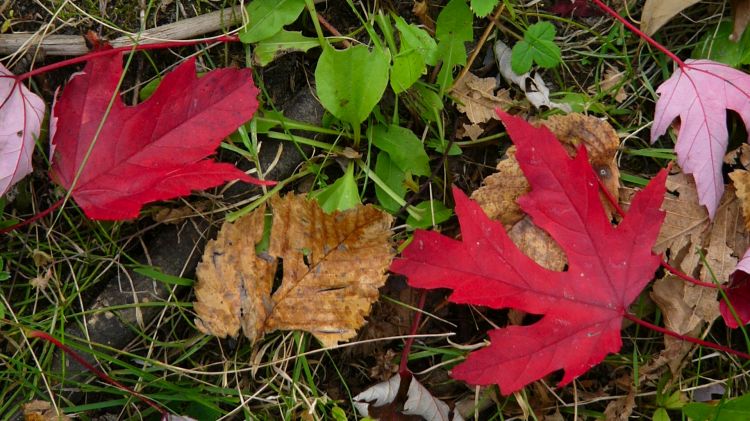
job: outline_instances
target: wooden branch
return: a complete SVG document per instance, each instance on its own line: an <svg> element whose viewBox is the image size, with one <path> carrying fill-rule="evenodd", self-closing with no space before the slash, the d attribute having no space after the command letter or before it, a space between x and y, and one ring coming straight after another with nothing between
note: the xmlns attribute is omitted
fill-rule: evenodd
<svg viewBox="0 0 750 421"><path fill-rule="evenodd" d="M149 44L167 40L181 40L193 38L231 26L241 21L241 11L240 6L236 6L186 19L144 31L140 34L139 44ZM79 56L89 52L82 35L49 35L40 40L38 33L15 33L13 34L0 34L0 54L11 54L23 48L39 48L45 56ZM123 36L110 41L114 47L128 46L133 45L133 37Z"/></svg>

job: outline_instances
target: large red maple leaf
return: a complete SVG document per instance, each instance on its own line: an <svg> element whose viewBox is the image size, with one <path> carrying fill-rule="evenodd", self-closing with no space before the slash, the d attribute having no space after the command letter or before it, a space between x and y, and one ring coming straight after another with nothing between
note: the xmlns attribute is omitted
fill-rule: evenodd
<svg viewBox="0 0 750 421"><path fill-rule="evenodd" d="M258 106L257 98L258 90L252 82L252 70L227 68L212 71L197 78L194 58L187 60L164 78L158 88L148 100L134 107L126 106L120 99L117 90L122 73L122 53L90 59L82 72L71 78L54 107L52 143L55 149L51 173L53 180L66 188L88 217L93 219L120 220L136 217L144 203L187 195L193 190L205 189L236 179L248 182L258 182L233 166L204 158L213 153L223 139L252 117Z"/></svg>
<svg viewBox="0 0 750 421"><path fill-rule="evenodd" d="M470 354L467 360L453 369L453 377L474 384L498 384L503 394L508 394L560 368L565 372L560 384L564 385L600 362L609 353L617 352L621 346L621 322L629 306L651 279L661 260L651 252L665 214L659 209L664 195L665 171L660 172L634 200L629 212L615 228L608 220L600 201L596 176L589 163L585 149L581 148L574 159L570 157L546 127L535 128L519 118L500 112L500 116L517 148L516 157L531 186L531 192L518 200L519 204L538 226L547 231L566 252L569 265L567 271L557 272L546 270L526 256L513 244L501 224L490 220L478 205L454 187L454 195L462 236L461 242L431 231L417 231L412 242L391 266L391 271L408 276L409 285L419 288L452 288L451 301L497 308L513 308L544 316L537 322L528 326L514 326L489 331L491 346Z"/></svg>

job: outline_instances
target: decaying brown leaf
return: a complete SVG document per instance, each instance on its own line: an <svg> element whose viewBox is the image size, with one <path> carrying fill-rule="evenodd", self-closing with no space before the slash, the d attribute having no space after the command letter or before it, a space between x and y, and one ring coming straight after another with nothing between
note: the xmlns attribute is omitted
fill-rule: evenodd
<svg viewBox="0 0 750 421"><path fill-rule="evenodd" d="M750 172L743 170L736 170L729 174L729 176L733 182L736 195L739 200L740 205L744 219L744 225L746 229L750 230Z"/></svg>
<svg viewBox="0 0 750 421"><path fill-rule="evenodd" d="M588 91L594 95L599 90L606 92L618 103L622 103L627 97L627 93L624 86L620 86L625 76L625 72L619 70L613 67L609 66L608 67L604 74L602 79L598 84L598 90L596 85L590 87ZM616 91L615 88L620 85Z"/></svg>
<svg viewBox="0 0 750 421"><path fill-rule="evenodd" d="M728 186L720 204L713 222L709 221L706 209L698 204L697 192L693 178L678 171L667 178L667 193L662 207L667 213L654 249L658 253L666 252L670 264L688 274L710 282L712 274L701 264L701 256L696 251L701 250L704 254L712 272L721 283L725 282L734 269L739 258L747 248L748 240L737 200L732 186ZM634 193L634 189L621 189L621 203L626 210L630 199Z"/></svg>
<svg viewBox="0 0 750 421"><path fill-rule="evenodd" d="M712 282L712 273L720 283L726 283L738 260L747 248L748 240L736 197L731 186L727 188L713 222L709 220L706 209L698 204L697 192L693 178L678 171L668 177L666 195L662 207L667 213L654 249L656 253L664 253L669 264L688 274L707 282ZM655 281L650 295L664 315L666 328L682 334L697 335L719 316L717 290L694 285L672 276ZM668 366L673 374L679 373L686 357L693 348L691 344L665 336L665 349L641 370L643 376L651 376L664 366ZM632 189L621 189L622 205L626 209L634 193ZM706 264L702 262L701 253L704 257Z"/></svg>
<svg viewBox="0 0 750 421"><path fill-rule="evenodd" d="M59 415L57 411L49 402L38 400L33 400L23 405L24 421L70 421L70 418L60 412Z"/></svg>
<svg viewBox="0 0 750 421"><path fill-rule="evenodd" d="M378 298L378 289L385 281L385 272L393 256L389 240L392 217L370 206L360 206L348 211L325 214L315 202L290 194L282 198L276 196L270 200L273 213L268 252L255 253L263 234L265 208L261 208L233 223L225 223L216 240L209 242L197 270L196 298L197 326L202 332L222 337L238 335L241 326L244 335L253 342L274 329L309 331L327 347L354 337L356 329L362 326L373 302ZM283 277L279 288L272 290L274 275L278 264L283 266Z"/></svg>
<svg viewBox="0 0 750 421"><path fill-rule="evenodd" d="M699 2L701 0L646 0L641 15L641 30L648 35L652 35L662 27L667 22L686 8Z"/></svg>
<svg viewBox="0 0 750 421"><path fill-rule="evenodd" d="M480 78L470 72L457 81L451 91L452 96L457 100L457 106L458 110L466 115L470 122L475 124L484 123L492 119L499 119L495 111L496 107L506 111L512 104L507 90L503 89L495 92L497 82L494 77Z"/></svg>

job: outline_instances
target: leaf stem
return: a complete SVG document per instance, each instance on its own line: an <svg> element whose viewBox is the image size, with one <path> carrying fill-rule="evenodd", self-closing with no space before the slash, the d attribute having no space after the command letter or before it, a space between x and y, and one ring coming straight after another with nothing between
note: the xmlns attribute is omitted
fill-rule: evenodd
<svg viewBox="0 0 750 421"><path fill-rule="evenodd" d="M421 289L419 292L419 297L417 307L418 311L416 311L411 326L409 336L406 341L402 353L399 368L399 374L404 375L410 372L407 367L409 354L414 341L414 336L417 333L421 319L422 311L424 307L426 299L427 290Z"/></svg>
<svg viewBox="0 0 750 421"><path fill-rule="evenodd" d="M113 379L106 374L89 363L77 353L52 336L44 332L35 330L28 333L28 338L37 338L42 339L53 344L74 359L92 373L106 382L114 386L131 394L156 410L162 415L162 420L169 419L169 414L167 410L148 398L132 389Z"/></svg>
<svg viewBox="0 0 750 421"><path fill-rule="evenodd" d="M665 328L647 322L629 313L625 313L623 317L635 323L655 331L675 338L684 341L707 347L713 349L735 355L744 359L750 360L750 355L719 344L680 334Z"/></svg>
<svg viewBox="0 0 750 421"><path fill-rule="evenodd" d="M603 11L622 23L628 29L651 45L659 51L663 53L677 64L681 69L685 68L686 64L672 52L664 46L653 39L638 28L600 0L593 0L594 3Z"/></svg>
<svg viewBox="0 0 750 421"><path fill-rule="evenodd" d="M5 228L0 229L0 234L6 234L30 224L46 216L55 210L61 207L65 200L65 197L54 203L47 209L34 215L26 220Z"/></svg>
<svg viewBox="0 0 750 421"><path fill-rule="evenodd" d="M126 46L93 52L77 57L65 60L45 66L36 69L20 75L15 78L19 81L22 81L31 77L61 68L87 61L94 58L116 54L127 51L137 51L174 48L214 42L220 43L235 42L239 41L238 36L224 35L212 39L208 39L184 41L172 41L149 44L143 44L132 46Z"/></svg>

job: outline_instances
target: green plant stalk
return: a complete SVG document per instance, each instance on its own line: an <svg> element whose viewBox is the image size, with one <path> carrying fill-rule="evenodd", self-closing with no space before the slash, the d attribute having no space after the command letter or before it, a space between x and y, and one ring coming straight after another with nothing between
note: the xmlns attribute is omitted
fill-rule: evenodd
<svg viewBox="0 0 750 421"><path fill-rule="evenodd" d="M284 118L280 119L272 118L261 116L257 116L252 119L260 123L276 123L289 130L300 130L332 135L338 135L346 137L351 136L346 133L336 130L326 128L306 123L294 120L289 120Z"/></svg>
<svg viewBox="0 0 750 421"><path fill-rule="evenodd" d="M357 163L366 175L398 204L402 207L406 207L407 213L418 220L422 220L422 214L415 209L412 205L407 205L407 202L398 195L381 179L360 159L356 159Z"/></svg>
<svg viewBox="0 0 750 421"><path fill-rule="evenodd" d="M273 139L289 141L319 148L331 153L340 154L344 152L344 148L339 146L329 144L329 143L319 141L295 135L277 132L267 132L266 136Z"/></svg>
<svg viewBox="0 0 750 421"><path fill-rule="evenodd" d="M317 36L321 46L321 48L333 48L327 41L325 37L317 17L317 14L314 2L313 0L305 0L305 3L316 31Z"/></svg>
<svg viewBox="0 0 750 421"><path fill-rule="evenodd" d="M227 214L225 220L229 222L233 222L257 208L275 194L279 192L282 188L291 182L304 177L311 173L310 169L298 173L293 176L278 182L274 187L264 194L257 200L245 207L236 211Z"/></svg>

